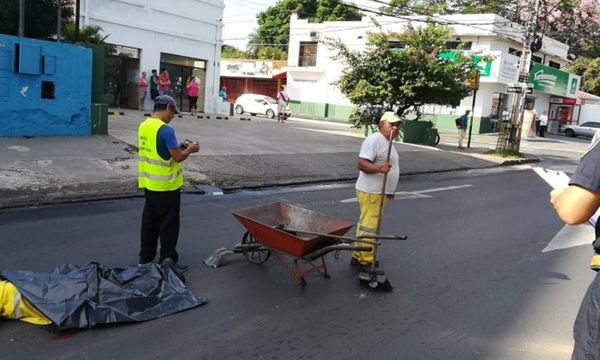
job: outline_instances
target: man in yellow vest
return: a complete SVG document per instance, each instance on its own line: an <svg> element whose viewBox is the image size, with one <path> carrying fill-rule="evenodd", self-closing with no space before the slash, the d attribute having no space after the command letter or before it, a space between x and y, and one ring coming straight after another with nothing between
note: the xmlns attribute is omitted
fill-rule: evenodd
<svg viewBox="0 0 600 360"><path fill-rule="evenodd" d="M182 272L187 270L187 266L178 263L178 254L176 250L180 224L180 189L183 184L183 176L180 163L187 159L190 154L198 152L200 148L199 143L178 144L174 130L168 125L175 115L180 113L173 98L167 95L162 95L155 98L153 115L141 123L138 131L139 143L139 187L144 189L145 199L145 205L142 216L141 237L141 250L139 254L139 264L147 264L153 262L156 256L158 241L160 237L160 248L159 263L170 267L181 280L186 282Z"/></svg>

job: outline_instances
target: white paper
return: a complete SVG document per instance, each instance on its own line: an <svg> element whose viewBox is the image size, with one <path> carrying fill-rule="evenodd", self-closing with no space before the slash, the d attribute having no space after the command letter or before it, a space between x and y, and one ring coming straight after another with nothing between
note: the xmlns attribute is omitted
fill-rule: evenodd
<svg viewBox="0 0 600 360"><path fill-rule="evenodd" d="M533 170L545 181L554 189L560 188L564 188L569 186L570 177L561 171L552 170L539 167L534 167ZM588 220L588 223L595 227L596 222L600 216L600 210L599 208L593 216Z"/></svg>

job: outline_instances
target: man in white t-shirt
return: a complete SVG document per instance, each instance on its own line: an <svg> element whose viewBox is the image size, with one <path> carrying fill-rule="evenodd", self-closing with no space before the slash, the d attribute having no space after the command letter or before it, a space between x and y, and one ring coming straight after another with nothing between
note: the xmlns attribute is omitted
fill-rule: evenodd
<svg viewBox="0 0 600 360"><path fill-rule="evenodd" d="M403 121L393 112L385 112L379 122L379 132L370 135L363 141L359 155L358 163L359 175L356 185L357 198L360 208L360 217L356 236L376 234L384 175L387 173L387 178L384 201L393 199L399 178L399 155L394 146L391 147L390 160L386 162L388 147L390 138L395 138ZM373 262L373 252L354 252L351 261L352 265L368 266ZM356 246L373 247L368 244L356 242Z"/></svg>
<svg viewBox="0 0 600 360"><path fill-rule="evenodd" d="M541 137L545 137L545 133L547 128L548 122L548 118L547 113L545 110L542 115L539 118L540 123L539 132L539 136Z"/></svg>
<svg viewBox="0 0 600 360"><path fill-rule="evenodd" d="M281 86L280 90L277 95L277 101L278 119L278 123L280 120L282 124L283 123L285 119L285 114L286 108L289 102L289 98L288 94L284 92L284 86Z"/></svg>

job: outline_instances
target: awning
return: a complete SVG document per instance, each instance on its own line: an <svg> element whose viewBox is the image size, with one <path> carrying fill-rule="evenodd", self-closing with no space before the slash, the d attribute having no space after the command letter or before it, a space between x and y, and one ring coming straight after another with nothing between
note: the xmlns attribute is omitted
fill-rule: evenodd
<svg viewBox="0 0 600 360"><path fill-rule="evenodd" d="M273 79L282 80L286 80L287 78L287 71L283 71L285 72L282 72L278 74L273 76Z"/></svg>

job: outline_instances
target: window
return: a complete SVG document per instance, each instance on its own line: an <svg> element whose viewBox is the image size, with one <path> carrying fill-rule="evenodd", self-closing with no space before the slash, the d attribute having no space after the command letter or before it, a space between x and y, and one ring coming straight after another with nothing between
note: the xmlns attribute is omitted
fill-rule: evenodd
<svg viewBox="0 0 600 360"><path fill-rule="evenodd" d="M541 57L534 55L532 55L531 58L532 63L544 64L543 63L543 61Z"/></svg>
<svg viewBox="0 0 600 360"><path fill-rule="evenodd" d="M41 88L41 95L42 99L55 99L55 86L54 82L50 81L42 81Z"/></svg>
<svg viewBox="0 0 600 360"><path fill-rule="evenodd" d="M447 41L446 44L446 49L451 50L458 49L459 45L463 44L462 50L471 50L472 46L472 42L471 41L467 41L465 42L458 40L460 41Z"/></svg>
<svg viewBox="0 0 600 360"><path fill-rule="evenodd" d="M558 63L551 60L550 60L548 64L548 66L553 68L560 69L561 67L562 66Z"/></svg>
<svg viewBox="0 0 600 360"><path fill-rule="evenodd" d="M399 50L404 49L406 48L406 44L403 43L399 41L393 41L393 40L389 42L389 45L390 49L395 49Z"/></svg>
<svg viewBox="0 0 600 360"><path fill-rule="evenodd" d="M300 42L300 46L298 66L301 67L312 67L316 66L317 54L317 50L318 42Z"/></svg>
<svg viewBox="0 0 600 360"><path fill-rule="evenodd" d="M522 52L523 51L512 48L509 48L509 54L519 57L521 56Z"/></svg>

